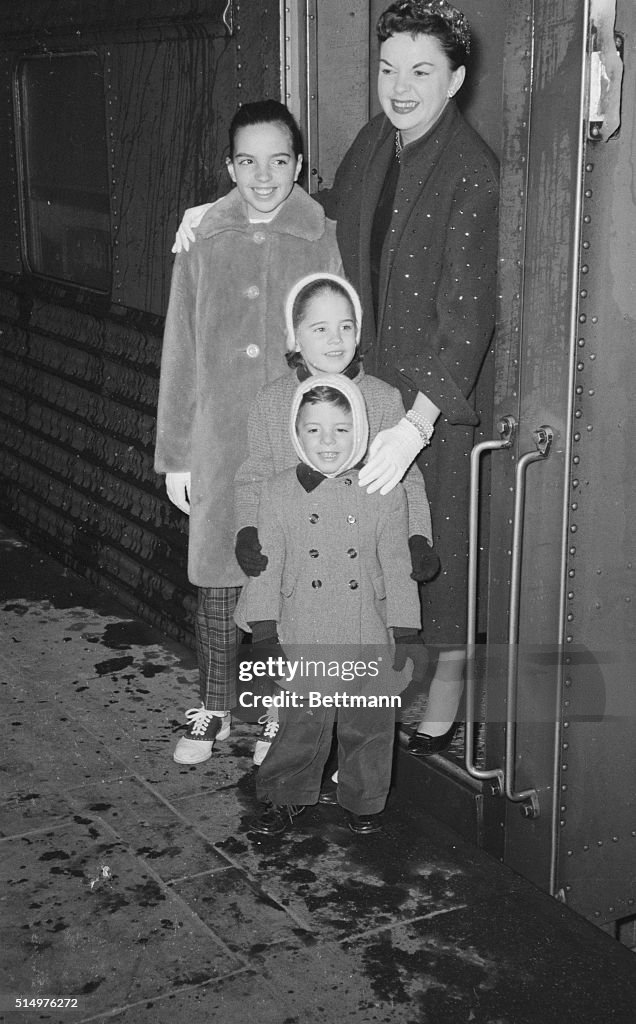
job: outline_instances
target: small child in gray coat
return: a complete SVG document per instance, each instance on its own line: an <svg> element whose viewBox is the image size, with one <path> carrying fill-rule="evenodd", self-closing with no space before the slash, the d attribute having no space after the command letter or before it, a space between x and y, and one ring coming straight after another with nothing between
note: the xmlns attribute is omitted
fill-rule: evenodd
<svg viewBox="0 0 636 1024"><path fill-rule="evenodd" d="M263 484L258 516L258 532L267 564L262 573L248 580L235 611L238 625L252 631L254 645L267 644L277 650L284 667L295 657L295 663L326 665L367 665L351 687L334 680L341 697L333 697L333 679L310 674L305 678L283 676L279 729L257 777L257 795L271 805L252 828L263 834L280 834L303 808L320 800L322 774L330 751L334 722L338 722L338 802L348 813L349 828L360 835L377 831L390 786L397 694L408 682L403 673L407 656L417 644L421 622L417 584L411 577L412 566L408 540L408 508L402 484L387 495L369 494L357 484L358 467L367 449L368 427L365 404L360 390L344 375L309 376L297 389L292 403L290 433L299 463L268 480Z"/></svg>

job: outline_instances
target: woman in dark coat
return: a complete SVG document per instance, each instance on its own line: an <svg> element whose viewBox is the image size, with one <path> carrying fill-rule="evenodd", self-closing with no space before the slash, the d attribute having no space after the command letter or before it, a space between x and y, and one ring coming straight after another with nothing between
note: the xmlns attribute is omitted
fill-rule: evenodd
<svg viewBox="0 0 636 1024"><path fill-rule="evenodd" d="M424 640L440 649L426 717L409 743L413 753L426 755L446 748L452 739L454 720L463 688L466 607L469 463L474 429L479 422L474 403L475 386L490 343L494 325L497 263L498 167L493 153L462 117L453 98L463 83L470 40L465 17L444 0L406 0L390 5L379 20L377 32L381 44L378 89L383 112L362 129L339 167L331 191L319 196L329 217L337 221L337 235L346 275L360 293L367 331L361 342L366 370L400 389L410 420L378 436L360 483L386 491L402 475L402 465L416 455L431 501L434 545L443 566L437 579L421 588Z"/></svg>
<svg viewBox="0 0 636 1024"><path fill-rule="evenodd" d="M412 753L426 755L446 749L452 739L456 714L462 692L465 655L469 466L474 430L479 423L474 399L476 383L490 345L494 325L497 263L498 168L495 156L458 111L454 98L464 80L471 36L464 15L445 0L402 0L387 7L377 25L380 48L378 92L383 111L362 129L338 168L332 189L317 196L329 217L337 221L337 235L346 275L360 295L365 315L361 348L366 370L400 389L408 414L395 428L379 433L371 447L371 458L360 476L360 484L385 493L395 485L415 457L423 473L431 505L435 548L443 566L437 580L422 587L423 635L439 652L426 715L409 743ZM183 224L180 239L192 235Z"/></svg>

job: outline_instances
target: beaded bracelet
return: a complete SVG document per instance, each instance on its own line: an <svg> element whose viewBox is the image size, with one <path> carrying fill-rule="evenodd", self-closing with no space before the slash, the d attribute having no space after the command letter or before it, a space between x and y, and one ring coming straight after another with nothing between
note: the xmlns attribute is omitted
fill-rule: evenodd
<svg viewBox="0 0 636 1024"><path fill-rule="evenodd" d="M406 419L414 426L420 435L424 447L430 443L434 430L434 424L419 413L411 409L406 415Z"/></svg>

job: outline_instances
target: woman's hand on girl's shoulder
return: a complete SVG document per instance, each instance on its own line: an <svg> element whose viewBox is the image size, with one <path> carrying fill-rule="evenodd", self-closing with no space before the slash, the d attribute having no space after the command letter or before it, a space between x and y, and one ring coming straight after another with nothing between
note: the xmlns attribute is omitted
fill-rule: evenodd
<svg viewBox="0 0 636 1024"><path fill-rule="evenodd" d="M177 231L174 243L171 252L176 254L182 251L189 251L190 243L195 241L194 229L198 226L206 213L216 203L206 203L198 206L186 209Z"/></svg>

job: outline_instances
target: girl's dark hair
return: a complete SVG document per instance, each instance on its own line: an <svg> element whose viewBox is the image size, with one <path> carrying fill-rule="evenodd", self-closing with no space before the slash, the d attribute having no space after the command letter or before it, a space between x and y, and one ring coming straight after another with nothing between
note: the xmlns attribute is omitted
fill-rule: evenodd
<svg viewBox="0 0 636 1024"><path fill-rule="evenodd" d="M296 420L296 428L302 410L306 405L329 404L335 405L338 408L347 413L352 414L352 409L350 403L344 394L339 390L327 385L318 385L305 392L301 399Z"/></svg>
<svg viewBox="0 0 636 1024"><path fill-rule="evenodd" d="M351 297L347 289L336 281L322 278L318 278L301 289L295 298L291 313L292 325L295 332L300 322L304 319L309 302L315 297L323 292L330 292L344 298L352 309L354 323L356 319L355 310Z"/></svg>
<svg viewBox="0 0 636 1024"><path fill-rule="evenodd" d="M265 99L265 100L244 104L236 112L230 124L229 131L229 157L231 161L234 156L234 147L236 135L239 129L260 124L278 124L289 132L293 153L296 158L303 153L303 145L300 129L294 117L285 105L273 99Z"/></svg>
<svg viewBox="0 0 636 1024"><path fill-rule="evenodd" d="M380 43L397 34L408 33L414 38L418 35L428 35L436 38L445 54L453 71L466 63L470 48L470 38L468 26L461 13L448 5L438 4L440 9L447 7L459 16L454 22L439 13L432 13L436 4L423 4L421 0L399 0L387 8L379 18L376 28L377 37Z"/></svg>

